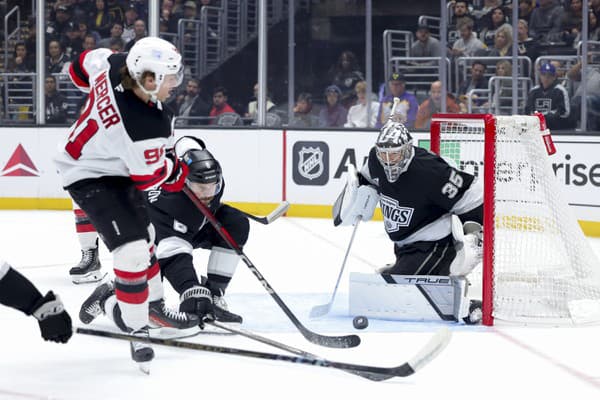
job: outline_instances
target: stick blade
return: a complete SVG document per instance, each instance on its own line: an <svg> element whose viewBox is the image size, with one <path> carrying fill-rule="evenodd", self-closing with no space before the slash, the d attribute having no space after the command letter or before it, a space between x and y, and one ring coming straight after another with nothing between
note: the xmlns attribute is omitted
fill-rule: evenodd
<svg viewBox="0 0 600 400"><path fill-rule="evenodd" d="M313 307L310 312L309 315L310 318L313 319L322 317L329 313L331 309L331 303L326 303L328 304L318 305Z"/></svg>
<svg viewBox="0 0 600 400"><path fill-rule="evenodd" d="M446 348L452 337L452 333L446 326L437 332L422 349L408 363L415 372L422 368L435 358Z"/></svg>
<svg viewBox="0 0 600 400"><path fill-rule="evenodd" d="M266 217L268 223L270 223L275 220L277 219L287 212L291 204L287 201L283 201L282 203Z"/></svg>

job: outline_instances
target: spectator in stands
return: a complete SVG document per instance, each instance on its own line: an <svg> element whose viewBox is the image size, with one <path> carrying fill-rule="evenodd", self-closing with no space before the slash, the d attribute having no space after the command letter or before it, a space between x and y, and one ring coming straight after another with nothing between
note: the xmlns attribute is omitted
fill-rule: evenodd
<svg viewBox="0 0 600 400"><path fill-rule="evenodd" d="M360 81L355 86L355 90L357 97L357 103L350 108L347 115L347 120L343 127L357 128L374 127L376 123L379 106L379 102L372 99L370 106L370 116L368 121L367 119L368 115L367 110L367 85L365 81Z"/></svg>
<svg viewBox="0 0 600 400"><path fill-rule="evenodd" d="M97 31L91 30L90 30L88 21L84 19L77 21L77 24L79 28L80 37L84 38L84 40L87 35L91 35L94 37L94 41L95 47L93 48L97 48L97 44L101 39L100 35Z"/></svg>
<svg viewBox="0 0 600 400"><path fill-rule="evenodd" d="M115 20L110 14L105 0L95 0L96 9L90 13L90 28L95 31L99 34L101 38L105 38L110 36L110 30Z"/></svg>
<svg viewBox="0 0 600 400"><path fill-rule="evenodd" d="M225 113L237 113L227 102L228 98L227 91L224 87L220 86L213 89L213 105L210 111L209 116L211 117L210 124L215 124L218 116Z"/></svg>
<svg viewBox="0 0 600 400"><path fill-rule="evenodd" d="M509 24L504 24L495 31L494 45L492 49L490 49L487 55L494 57L506 57L512 55L512 47L513 41L512 28Z"/></svg>
<svg viewBox="0 0 600 400"><path fill-rule="evenodd" d="M288 125L297 128L315 128L319 126L319 120L317 116L313 114L313 106L312 95L309 93L303 92L298 95L296 103L293 109L294 115Z"/></svg>
<svg viewBox="0 0 600 400"><path fill-rule="evenodd" d="M364 80L364 76L359 67L356 57L353 52L346 50L341 53L336 64L330 68L328 73L329 79L329 84L337 86L341 92L341 96L340 103L347 109L353 104L356 98L355 96L354 87L357 82Z"/></svg>
<svg viewBox="0 0 600 400"><path fill-rule="evenodd" d="M454 2L453 9L453 14L450 23L448 27L448 46L452 47L455 41L459 39L460 35L458 29L458 21L463 18L470 18L475 24L475 19L470 13L468 0L458 0Z"/></svg>
<svg viewBox="0 0 600 400"><path fill-rule="evenodd" d="M196 2L194 1L189 0L184 3L183 10L183 18L186 19L198 19L197 6Z"/></svg>
<svg viewBox="0 0 600 400"><path fill-rule="evenodd" d="M568 6L562 15L561 26L562 35L560 36L560 40L565 42L568 46L575 44L576 47L578 43L574 43L575 39L578 38L581 30L582 22L582 0L570 0Z"/></svg>
<svg viewBox="0 0 600 400"><path fill-rule="evenodd" d="M125 18L123 24L123 29L122 38L127 45L132 39L133 40L135 36L135 23L138 19L138 14L136 6L134 4L130 4L126 7L125 14Z"/></svg>
<svg viewBox="0 0 600 400"><path fill-rule="evenodd" d="M589 39L591 41L600 41L600 26L598 23L598 19L594 11L590 9L589 16L589 21L588 25ZM579 39L575 38L575 43L577 43Z"/></svg>
<svg viewBox="0 0 600 400"><path fill-rule="evenodd" d="M137 41L147 36L146 26L145 21L141 20L143 19L139 19L135 21L134 26L134 38L128 42L125 46L125 51L129 51Z"/></svg>
<svg viewBox="0 0 600 400"><path fill-rule="evenodd" d="M458 29L460 34L460 38L454 44L451 50L452 57L470 57L474 55L477 50L480 50L485 48L484 44L478 39L473 31L474 24L472 19L464 18L458 22Z"/></svg>
<svg viewBox="0 0 600 400"><path fill-rule="evenodd" d="M56 39L60 40L65 32L68 24L71 22L71 14L72 10L69 6L65 4L57 3L55 10L54 8L55 14L54 18L51 17L46 25L46 40Z"/></svg>
<svg viewBox="0 0 600 400"><path fill-rule="evenodd" d="M431 119L433 114L442 112L441 106L442 94L442 82L438 80L432 83L430 89L430 96L422 102L418 109L415 125L415 128L420 129L427 129L430 127ZM446 95L446 112L451 113L459 113L460 109L454 98L455 97L448 93Z"/></svg>
<svg viewBox="0 0 600 400"><path fill-rule="evenodd" d="M123 52L125 44L122 38L118 37L119 38L111 38L109 46L109 49L113 51L114 52Z"/></svg>
<svg viewBox="0 0 600 400"><path fill-rule="evenodd" d="M46 75L60 73L67 73L70 61L66 56L62 47L61 43L57 40L51 40L48 44L48 52L49 56L46 60Z"/></svg>
<svg viewBox="0 0 600 400"><path fill-rule="evenodd" d="M525 56L529 57L532 62L538 57L538 47L537 42L532 39L529 35L528 21L521 19L518 22L518 56Z"/></svg>
<svg viewBox="0 0 600 400"><path fill-rule="evenodd" d="M484 0L482 7L477 9L473 10L472 15L475 17L476 21L475 21L477 25L482 27L486 25L489 21L491 19L492 13L494 9L503 5L503 0Z"/></svg>
<svg viewBox="0 0 600 400"><path fill-rule="evenodd" d="M530 34L534 39L543 43L553 42L559 40L561 35L561 23L563 11L562 7L558 4L556 0L539 0L539 7L533 10L529 22L529 30Z"/></svg>
<svg viewBox="0 0 600 400"><path fill-rule="evenodd" d="M488 89L488 80L485 76L486 66L482 61L474 61L471 66L470 73L470 78L467 79L460 84L457 95L459 100L459 104L461 108L461 112L467 112L469 99L467 96L471 90L478 89ZM481 106L486 100L479 98L479 94L475 97L471 98L472 106Z"/></svg>
<svg viewBox="0 0 600 400"><path fill-rule="evenodd" d="M600 131L600 66L596 64L588 63L586 71L586 96L588 117L587 118L587 127L583 129L595 131ZM576 89L571 102L572 108L572 113L578 118L581 112L582 97L583 91L583 87L581 83L582 75L582 63L578 62L567 72L567 76L571 81L575 83ZM591 56L589 61L592 61Z"/></svg>
<svg viewBox="0 0 600 400"><path fill-rule="evenodd" d="M61 44L65 52L66 57L70 60L73 60L75 56L78 56L83 50L83 44L78 25L74 22L70 21L61 40Z"/></svg>
<svg viewBox="0 0 600 400"><path fill-rule="evenodd" d="M512 64L506 60L501 60L496 63L496 71L495 75L497 83L492 86L492 103L490 107L492 111L501 114L507 114L511 112L508 110L512 105L512 78ZM484 107L488 105L484 103Z"/></svg>
<svg viewBox="0 0 600 400"><path fill-rule="evenodd" d="M376 127L380 128L387 122L393 103L394 98L397 97L400 99L400 104L396 110L394 117L396 119L400 122L404 123L407 128L413 128L416 118L418 107L418 103L414 95L406 92L406 80L403 74L395 72L391 74L388 81L389 95L384 96L380 103L377 120Z"/></svg>
<svg viewBox="0 0 600 400"><path fill-rule="evenodd" d="M37 40L36 27L35 19L31 16L30 16L27 23L28 29L27 38L26 36L25 43L26 49L28 54L33 57L36 53L36 44Z"/></svg>
<svg viewBox="0 0 600 400"><path fill-rule="evenodd" d="M87 50L92 50L97 48L95 36L92 34L88 33L84 38L83 40L82 47L84 51Z"/></svg>
<svg viewBox="0 0 600 400"><path fill-rule="evenodd" d="M46 123L58 124L67 123L67 117L68 103L66 99L57 89L56 77L50 75L45 78L45 107L46 105L45 119Z"/></svg>
<svg viewBox="0 0 600 400"><path fill-rule="evenodd" d="M13 58L8 62L7 71L13 73L18 73L35 72L35 58L28 54L26 46L24 42L16 42L14 49Z"/></svg>
<svg viewBox="0 0 600 400"><path fill-rule="evenodd" d="M489 48L493 47L495 42L496 35L496 31L500 29L503 25L507 24L508 20L502 7L495 7L491 12L490 18L485 24L479 35L480 40Z"/></svg>
<svg viewBox="0 0 600 400"><path fill-rule="evenodd" d="M98 48L110 48L112 43L114 39L118 39L122 41L121 37L123 33L123 24L120 22L113 22L110 31L110 36L102 39L98 44Z"/></svg>
<svg viewBox="0 0 600 400"><path fill-rule="evenodd" d="M197 125L206 124L211 108L200 95L201 91L199 79L191 78L187 81L185 93L180 98L179 95L171 105L176 115L182 117L204 117L204 120L183 120L182 125Z"/></svg>
<svg viewBox="0 0 600 400"><path fill-rule="evenodd" d="M125 18L123 9L117 0L107 0L107 10L109 14L112 21L119 22L120 22L122 25Z"/></svg>
<svg viewBox="0 0 600 400"><path fill-rule="evenodd" d="M258 94L259 86L256 82L253 89L253 95L252 100L248 103L247 110L244 116L247 118L256 119L257 115L258 107ZM267 96L266 100L267 106L266 104L267 112L274 108L275 104L270 100L269 96Z"/></svg>
<svg viewBox="0 0 600 400"><path fill-rule="evenodd" d="M342 127L346 121L347 117L347 109L340 104L341 94L342 96L341 90L335 85L330 85L325 89L326 105L320 110L319 117L319 125L326 128L333 127Z"/></svg>
<svg viewBox="0 0 600 400"><path fill-rule="evenodd" d="M575 127L575 122L570 112L570 101L567 91L563 86L559 84L555 67L549 63L545 63L540 66L540 84L531 89L528 95L525 110L525 114L532 114L537 111L544 115L549 129L571 129Z"/></svg>
<svg viewBox="0 0 600 400"><path fill-rule="evenodd" d="M164 1L161 10L160 22L159 26L163 29L161 32L170 33L177 33L178 29L177 24L178 26L178 17L172 13L172 9L173 5L171 0L167 0L169 1Z"/></svg>
<svg viewBox="0 0 600 400"><path fill-rule="evenodd" d="M410 57L440 57L441 55L440 41L430 35L429 27L426 25L419 25L415 34L417 40L412 44L410 51ZM432 65L438 63L438 61L429 61L423 63L426 64Z"/></svg>
<svg viewBox="0 0 600 400"><path fill-rule="evenodd" d="M528 21L533 10L535 9L536 5L536 0L519 0L519 5L518 18L523 20Z"/></svg>

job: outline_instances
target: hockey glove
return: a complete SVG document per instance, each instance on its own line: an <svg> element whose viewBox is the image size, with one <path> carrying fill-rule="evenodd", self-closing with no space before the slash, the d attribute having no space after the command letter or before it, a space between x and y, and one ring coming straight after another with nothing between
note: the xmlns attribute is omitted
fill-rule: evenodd
<svg viewBox="0 0 600 400"><path fill-rule="evenodd" d="M171 192L177 192L182 190L185 183L186 178L189 172L188 166L184 163L179 160L173 153L167 153L167 158L171 160L173 164L172 174L169 177L161 186L165 190Z"/></svg>
<svg viewBox="0 0 600 400"><path fill-rule="evenodd" d="M33 316L38 320L42 337L47 341L52 341L60 343L67 343L72 335L72 323L71 319L59 297L55 295L51 290L44 297L37 301L33 308Z"/></svg>
<svg viewBox="0 0 600 400"><path fill-rule="evenodd" d="M180 304L179 311L188 313L198 315L200 319L200 327L204 328L203 320L214 320L214 311L211 293L209 289L203 286L193 286L182 293L180 297Z"/></svg>

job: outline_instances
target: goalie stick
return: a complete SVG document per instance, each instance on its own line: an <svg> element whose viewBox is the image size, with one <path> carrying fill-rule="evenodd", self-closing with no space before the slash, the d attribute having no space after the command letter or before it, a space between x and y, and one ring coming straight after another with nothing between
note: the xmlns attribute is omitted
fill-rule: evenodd
<svg viewBox="0 0 600 400"><path fill-rule="evenodd" d="M283 201L270 213L266 216L257 216L240 210L245 216L253 220L262 224L267 225L274 221L286 213L290 206L290 203L286 201Z"/></svg>
<svg viewBox="0 0 600 400"><path fill-rule="evenodd" d="M343 370L383 376L391 378L396 377L406 377L411 375L422 368L437 356L447 345L451 338L451 333L447 328L443 328L434 335L429 341L414 357L400 365L393 367L381 367L366 365L332 361L320 357L316 358L301 356L293 356L227 347L167 339L151 338L141 338L126 334L83 328L77 328L76 333L108 338L149 343L171 347L226 354L262 359L309 365Z"/></svg>
<svg viewBox="0 0 600 400"><path fill-rule="evenodd" d="M328 303L314 306L311 310L309 314L309 318L316 318L321 317L329 313L333 304L341 278L343 274L348 257L358 226L360 222L360 218L356 220L350 241L346 250L345 254L339 274L330 300Z"/></svg>
<svg viewBox="0 0 600 400"><path fill-rule="evenodd" d="M356 335L334 336L327 336L316 333L305 327L292 312L250 260L229 233L216 218L207 206L203 204L187 186L184 186L183 191L202 213L228 245L234 250L258 280L304 337L310 342L327 347L344 348L357 347L360 343L360 338Z"/></svg>

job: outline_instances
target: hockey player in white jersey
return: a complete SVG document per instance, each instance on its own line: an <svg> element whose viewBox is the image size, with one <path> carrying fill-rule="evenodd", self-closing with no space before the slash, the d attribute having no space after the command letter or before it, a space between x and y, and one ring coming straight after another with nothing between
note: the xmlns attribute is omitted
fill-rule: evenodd
<svg viewBox="0 0 600 400"><path fill-rule="evenodd" d="M349 183L334 205L334 224L339 225L354 225L359 220L368 220L372 218L375 207L378 201L382 211L386 233L393 242L396 262L379 271L386 283L397 284L390 276L406 276L410 275L458 277L462 282L460 286L464 288L464 278L476 265L481 253L479 248L483 215L483 193L481 184L470 174L454 167L442 158L424 149L413 145L411 134L402 123L389 120L381 129L376 142L358 176L349 177ZM468 304L454 314L463 318L468 309ZM462 228L466 222L467 233ZM414 278L408 278L408 282L414 282ZM466 323L475 322L476 317ZM481 303L475 302L473 308Z"/></svg>
<svg viewBox="0 0 600 400"><path fill-rule="evenodd" d="M105 284L98 287L88 308L101 305L121 328L143 337L148 335L149 313L149 302L160 302L163 296L158 264L150 262L154 239L142 191L158 188L169 191L182 190L188 170L172 151L172 113L161 104L181 82L183 74L181 55L171 43L158 38L147 37L137 42L128 54L99 49L85 52L72 62L69 72L74 85L89 93L85 108L65 141L60 144L55 160L63 185L73 199L85 212L101 238L113 255L115 279L114 296L110 296L112 289ZM132 357L136 362L145 363L155 357L152 348L141 342L132 342ZM212 300L206 295L203 311L212 312ZM197 324L198 316L189 316L191 322Z"/></svg>

